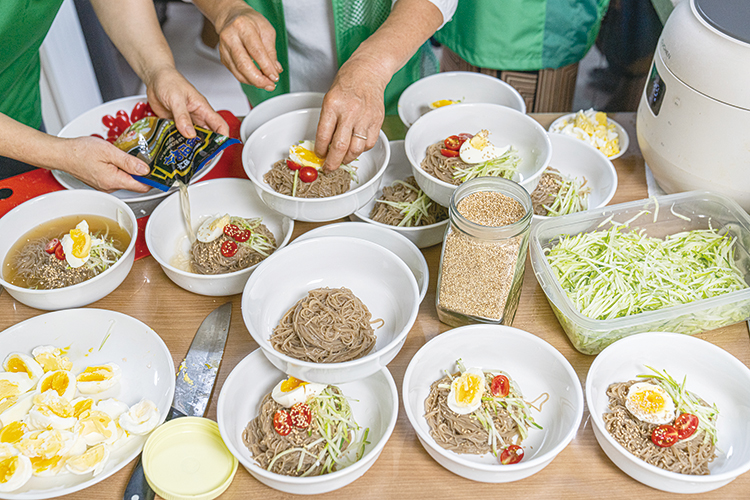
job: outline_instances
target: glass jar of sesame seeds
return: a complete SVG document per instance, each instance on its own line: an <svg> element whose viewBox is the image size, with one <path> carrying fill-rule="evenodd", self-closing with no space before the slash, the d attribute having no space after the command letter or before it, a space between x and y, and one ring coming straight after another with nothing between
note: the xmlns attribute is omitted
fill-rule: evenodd
<svg viewBox="0 0 750 500"><path fill-rule="evenodd" d="M520 297L533 210L530 196L526 190L517 183L498 177L481 177L465 182L454 191L449 208L449 224L444 237L438 277L436 304L440 321L452 326L480 323L512 325Z"/></svg>

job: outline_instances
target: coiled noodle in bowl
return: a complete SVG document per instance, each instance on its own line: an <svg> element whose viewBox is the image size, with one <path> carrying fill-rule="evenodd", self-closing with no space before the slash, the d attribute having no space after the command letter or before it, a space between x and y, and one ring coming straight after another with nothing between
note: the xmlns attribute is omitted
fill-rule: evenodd
<svg viewBox="0 0 750 500"><path fill-rule="evenodd" d="M295 171L288 168L285 158L274 163L271 170L264 174L263 179L274 190L280 194L302 198L319 198L330 197L342 194L349 190L352 179L351 174L342 167L330 172L319 169L317 179L311 182L303 182L295 178Z"/></svg>

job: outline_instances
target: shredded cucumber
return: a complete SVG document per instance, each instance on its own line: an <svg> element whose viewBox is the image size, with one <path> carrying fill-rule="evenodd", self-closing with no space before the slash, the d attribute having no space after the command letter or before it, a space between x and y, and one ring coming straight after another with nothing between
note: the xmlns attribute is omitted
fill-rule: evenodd
<svg viewBox="0 0 750 500"><path fill-rule="evenodd" d="M511 146L504 154L497 158L485 162L472 165L462 168L455 168L453 177L461 180L462 183L477 177L493 176L511 179L517 171L521 162L521 158L515 147Z"/></svg>
<svg viewBox="0 0 750 500"><path fill-rule="evenodd" d="M431 206L433 202L421 189L417 188L410 184L397 179L392 185L400 184L418 193L417 198L411 202L397 202L379 199L375 202L386 204L400 210L400 214L404 214L404 218L399 222L398 227L409 227L418 226L422 218L428 216L428 210Z"/></svg>

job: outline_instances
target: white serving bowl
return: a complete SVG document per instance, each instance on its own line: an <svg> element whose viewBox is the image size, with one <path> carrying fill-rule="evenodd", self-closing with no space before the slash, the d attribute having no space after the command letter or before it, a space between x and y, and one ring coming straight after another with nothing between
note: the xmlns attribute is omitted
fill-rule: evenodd
<svg viewBox="0 0 750 500"><path fill-rule="evenodd" d="M264 174L269 171L274 163L281 159L288 158L290 146L302 140L314 140L320 114L320 108L313 108L289 112L271 120L259 127L247 140L243 149L242 160L245 171L254 184L261 199L271 208L293 219L312 222L329 221L348 216L363 206L374 197L390 156L390 151L387 139L384 133L380 130L378 141L373 149L363 153L352 165L359 167L357 172L359 183L352 182L349 190L343 194L331 197L306 199L284 195L275 191L263 179Z"/></svg>
<svg viewBox="0 0 750 500"><path fill-rule="evenodd" d="M618 135L619 147L619 151L617 154L607 157L611 160L619 158L626 152L629 146L629 136L624 127L614 120L607 118L609 124L613 124ZM570 120L574 118L577 113L569 113L556 119L549 127L550 134L559 134L551 131L560 123L565 120ZM595 149L593 146L583 141L580 141Z"/></svg>
<svg viewBox="0 0 750 500"><path fill-rule="evenodd" d="M296 92L294 93L282 94L271 98L264 101L252 108L242 122L240 130L240 136L243 142L260 126L272 119L285 113L299 109L314 108L321 108L325 94L320 92Z"/></svg>
<svg viewBox="0 0 750 500"><path fill-rule="evenodd" d="M119 260L108 269L93 278L78 284L58 289L44 290L29 289L10 284L0 275L0 284L17 300L25 305L39 309L54 310L81 307L92 303L106 296L118 287L126 278L134 262L136 237L138 229L135 215L128 205L111 195L93 190L55 191L26 201L9 212L0 219L0 262L4 263L9 251L23 235L43 223L62 217L74 215L99 215L118 222L131 235L131 241Z"/></svg>
<svg viewBox="0 0 750 500"><path fill-rule="evenodd" d="M190 248L185 221L181 207L180 193L176 192L161 203L154 211L148 221L145 232L146 243L151 254L161 266L167 276L177 285L194 293L211 296L223 296L241 293L248 278L258 264L238 271L216 275L203 275L186 271L175 266L173 260L178 253L187 256ZM228 214L245 218L262 217L263 222L274 235L279 249L283 248L290 240L294 225L292 220L270 209L260 200L251 182L245 179L228 178L210 180L190 186L188 192L190 200L193 229L196 231L207 218L217 215Z"/></svg>
<svg viewBox="0 0 750 500"><path fill-rule="evenodd" d="M398 110L399 116L404 124L409 127L423 115L431 111L430 104L441 99L459 100L463 103L489 103L507 106L526 114L526 105L524 99L516 89L498 78L483 74L474 72L455 71L438 73L418 80L405 89L398 100Z"/></svg>
<svg viewBox="0 0 750 500"><path fill-rule="evenodd" d="M268 359L280 370L302 380L331 384L349 382L367 377L385 367L399 352L416 318L420 301L416 280L407 265L395 254L382 246L359 238L328 236L301 241L276 252L260 264L247 282L242 297L242 314L245 325ZM383 319L385 324L375 330L377 340L374 349L368 354L358 359L336 363L315 363L299 360L276 351L268 340L272 332L286 312L311 290L322 287L336 288L347 287L365 304L374 319Z"/></svg>
<svg viewBox="0 0 750 500"><path fill-rule="evenodd" d="M389 186L396 180L404 180L412 174L411 167L404 148L404 140L390 142L391 154L391 159L381 182L381 187L374 198L361 209L351 215L350 219L364 222L394 231L407 238L419 248L425 248L442 242L449 219L431 225L416 227L403 227L393 226L374 221L369 216L378 199L382 194L382 187Z"/></svg>
<svg viewBox="0 0 750 500"><path fill-rule="evenodd" d="M356 222L344 222L321 226L304 233L296 238L293 243L322 236L347 236L364 239L380 245L394 253L404 261L415 277L419 290L419 298L420 302L424 299L429 283L429 269L423 254L411 241L396 232L375 225Z"/></svg>
<svg viewBox="0 0 750 500"><path fill-rule="evenodd" d="M552 157L549 165L558 170L563 174L581 179L585 178L587 187L591 189L589 196L589 210L604 207L610 202L616 192L618 181L617 173L612 163L603 153L573 137L559 134L550 133L549 137L552 145ZM532 222L537 222L549 218L548 216L534 215Z"/></svg>
<svg viewBox="0 0 750 500"><path fill-rule="evenodd" d="M584 404L581 385L571 365L555 348L535 335L512 327L496 325L470 325L445 332L429 341L414 355L407 368L403 382L403 401L407 416L425 450L441 465L455 474L475 481L496 483L516 481L530 476L544 468L565 448L575 435L582 417ZM526 454L520 463L509 465L500 465L498 458L489 453L485 455L459 454L442 448L430 435L430 429L424 416L424 404L433 382L443 377L446 370L453 370L459 357L467 367L504 370L517 382L526 400L532 400L546 392L551 397L543 406L541 412L533 411L533 418L544 430L530 429L529 436L522 444Z"/></svg>
<svg viewBox="0 0 750 500"><path fill-rule="evenodd" d="M604 349L591 364L586 380L586 399L595 436L606 455L624 472L634 479L653 488L674 493L701 493L720 488L750 469L750 435L746 430L750 417L750 369L731 354L709 342L683 334L647 332L621 339ZM710 475L700 476L670 472L649 464L636 457L615 441L606 429L602 416L608 409L609 400L606 391L610 384L635 379L637 375L652 373L646 366L665 371L680 383L686 376L686 389L718 407L720 413L717 422L717 458L709 465Z"/></svg>
<svg viewBox="0 0 750 500"><path fill-rule="evenodd" d="M421 188L431 199L444 206L449 206L451 195L457 187L427 174L421 167L421 163L425 157L428 146L453 135L464 133L475 134L484 128L490 132L489 140L497 146L512 145L517 149L522 160L518 172L512 178L531 193L551 159L552 149L548 134L533 118L511 108L495 104L474 103L449 105L431 112L416 121L408 131L405 140L405 151L411 165L412 172Z"/></svg>
<svg viewBox="0 0 750 500"><path fill-rule="evenodd" d="M393 378L387 368L382 368L364 379L337 385L349 399L355 420L362 428L369 428L368 441L363 458L354 464L333 473L309 477L293 477L270 472L258 466L242 439L242 434L248 423L258 415L258 407L263 397L272 391L273 387L287 375L272 365L258 349L244 358L232 371L224 383L218 400L217 419L222 438L230 451L253 477L268 486L286 493L311 495L329 492L346 486L364 474L376 461L394 429L398 412L398 401L397 390Z"/></svg>

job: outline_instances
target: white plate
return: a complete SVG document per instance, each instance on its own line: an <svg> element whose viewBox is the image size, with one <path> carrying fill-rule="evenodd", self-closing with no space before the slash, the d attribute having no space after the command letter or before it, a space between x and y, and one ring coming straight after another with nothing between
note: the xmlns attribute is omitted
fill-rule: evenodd
<svg viewBox="0 0 750 500"><path fill-rule="evenodd" d="M73 373L77 374L88 366L112 362L118 364L122 371L122 379L114 388L93 396L97 399L115 398L131 405L145 398L154 402L160 411L161 417L160 423L164 421L172 403L175 385L175 370L170 352L157 333L139 320L118 312L87 308L53 312L34 317L0 332L0 360L4 360L10 352L19 352L30 355L33 348L42 345L53 345L68 349L67 355L73 363ZM94 478L91 473L84 475L75 475L67 472L48 478L32 477L23 488L10 493L0 493L0 499L25 500L52 498L76 492L100 482L119 471L141 452L147 436L133 436L130 440L120 448L112 452L102 472Z"/></svg>
<svg viewBox="0 0 750 500"><path fill-rule="evenodd" d="M629 136L624 127L614 120L608 117L608 123L613 124L618 135L620 152L618 154L608 157L609 160L613 160L622 156L627 150L629 146ZM557 132L551 132L556 125L564 120L569 120L575 117L576 113L569 113L558 118L547 128L551 135ZM594 146L588 145L592 147Z"/></svg>

